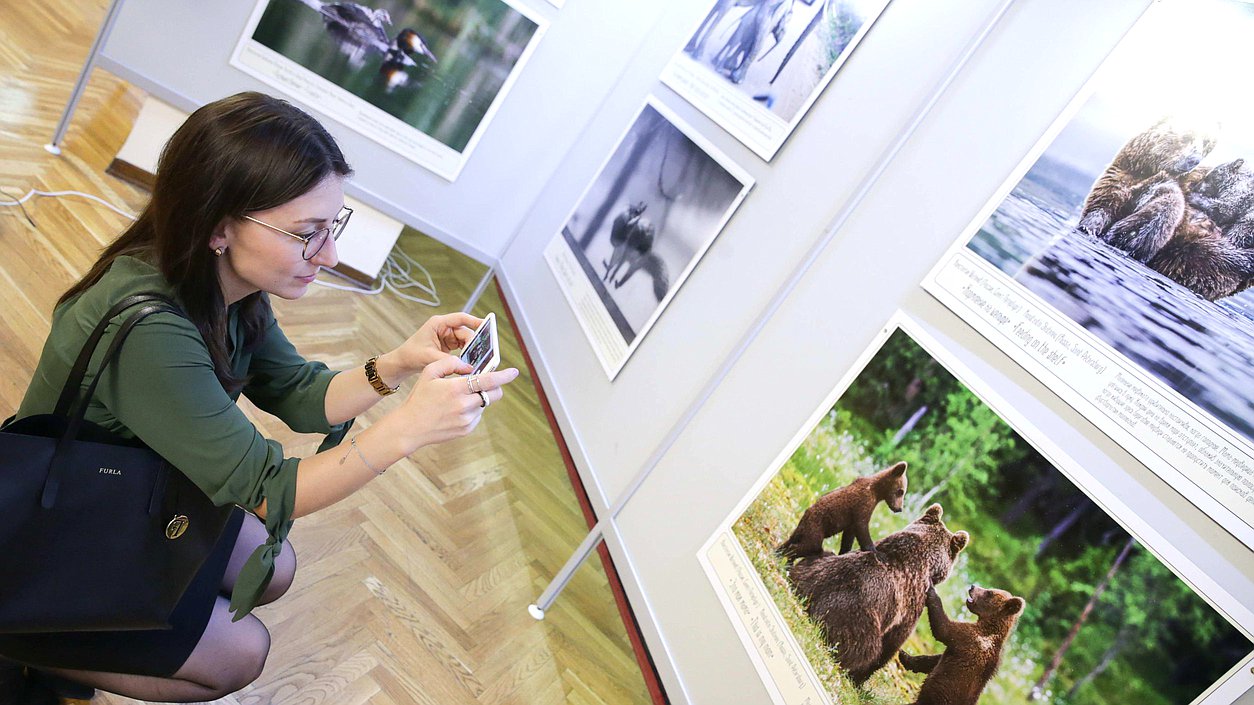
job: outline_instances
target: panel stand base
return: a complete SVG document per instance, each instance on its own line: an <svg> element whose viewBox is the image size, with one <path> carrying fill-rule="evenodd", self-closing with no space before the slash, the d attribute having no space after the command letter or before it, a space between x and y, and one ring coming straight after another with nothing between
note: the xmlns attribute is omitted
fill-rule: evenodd
<svg viewBox="0 0 1254 705"><path fill-rule="evenodd" d="M541 619L570 581L576 571L588 558L603 539L603 535L600 523L593 527L562 568L546 588L536 602L528 607L528 613L537 620Z"/></svg>

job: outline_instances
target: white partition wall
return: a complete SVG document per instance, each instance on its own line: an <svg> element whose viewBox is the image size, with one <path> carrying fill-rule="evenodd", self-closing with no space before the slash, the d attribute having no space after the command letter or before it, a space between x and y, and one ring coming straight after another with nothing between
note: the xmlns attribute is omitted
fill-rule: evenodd
<svg viewBox="0 0 1254 705"><path fill-rule="evenodd" d="M708 3L679 4L661 18L636 60L587 129L585 137L558 171L502 258L501 269L508 293L517 300L534 356L551 375L549 390L568 426L563 429L577 459L582 456L602 502L613 503L733 349L739 339L893 143L971 39L1001 3L983 0L940 9L912 0L894 0L773 161L767 164L656 80L659 73L708 10ZM653 93L757 179L754 189L612 385L601 371L539 254L557 231L571 206L646 94ZM919 280L904 276L885 283L895 291L909 291Z"/></svg>
<svg viewBox="0 0 1254 705"><path fill-rule="evenodd" d="M709 6L678 6L662 19L501 259L505 283L573 453L600 509L613 506L642 468L652 473L620 515L604 522L608 542L671 697L678 703L768 702L767 695L698 562L697 551L899 307L918 318L1037 427L1183 545L1196 546L1195 562L1247 608L1254 608L1254 555L917 287L918 283L1147 7L1145 0L1105 3L1018 0L1009 11L773 318L654 468L643 467L813 243L820 238L962 49L998 6L995 2L946 3L894 0L777 156L768 165L656 81L657 75ZM650 92L669 105L755 176L754 191L614 383L608 382L538 255L644 95Z"/></svg>

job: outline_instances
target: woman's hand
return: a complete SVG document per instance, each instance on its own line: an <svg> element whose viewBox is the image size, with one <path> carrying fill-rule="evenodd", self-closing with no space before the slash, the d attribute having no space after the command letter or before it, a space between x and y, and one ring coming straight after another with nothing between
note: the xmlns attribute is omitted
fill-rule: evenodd
<svg viewBox="0 0 1254 705"><path fill-rule="evenodd" d="M428 365L447 358L470 342L478 326L482 324L482 319L461 312L433 316L425 323L407 340L392 353L402 377L422 372ZM384 379L388 384L395 384L390 380Z"/></svg>
<svg viewBox="0 0 1254 705"><path fill-rule="evenodd" d="M502 387L518 377L519 371L513 368L467 377L450 375L465 375L472 371L471 366L452 356L427 364L419 376L403 406L394 413L402 415L401 431L409 442L407 455L423 446L443 442L467 435L478 425L485 408L484 399L471 389L480 389L489 405L503 397Z"/></svg>

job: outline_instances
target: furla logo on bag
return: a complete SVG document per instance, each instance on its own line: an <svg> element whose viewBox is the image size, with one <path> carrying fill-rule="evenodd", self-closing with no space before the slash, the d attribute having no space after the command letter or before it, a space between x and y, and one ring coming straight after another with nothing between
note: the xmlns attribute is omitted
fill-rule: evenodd
<svg viewBox="0 0 1254 705"><path fill-rule="evenodd" d="M118 476L122 475L122 471L118 469L102 467L98 469L98 474L116 475Z"/></svg>

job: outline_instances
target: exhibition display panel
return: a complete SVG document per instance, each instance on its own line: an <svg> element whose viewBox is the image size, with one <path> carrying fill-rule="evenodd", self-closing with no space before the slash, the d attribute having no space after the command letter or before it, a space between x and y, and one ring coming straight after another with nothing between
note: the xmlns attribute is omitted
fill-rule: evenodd
<svg viewBox="0 0 1254 705"><path fill-rule="evenodd" d="M928 613L970 623L993 588L1010 616L997 641L1001 665L980 703L1254 703L1254 405L1249 396L1254 239L1242 239L1254 208L1239 74L1254 32L1254 6L1238 0L985 0L948 4L914 0L743 0L677 4L661 0L392 0L373 4L381 45L348 46L330 36L312 0L231 0L212 10L151 0L125 0L100 55L101 65L185 110L240 89L275 91L324 118L359 171L348 190L365 202L483 262L496 274L587 507L591 533L567 566L570 571L603 542L660 686L655 697L675 703L912 701L949 640L930 631ZM865 477L899 489L840 531L806 529ZM868 584L903 596L887 618L848 586ZM185 45L145 30L154 19L189 30ZM194 70L173 70L170 57L200 50ZM938 544L896 552L922 534ZM856 635L874 635L876 646L859 652Z"/></svg>

